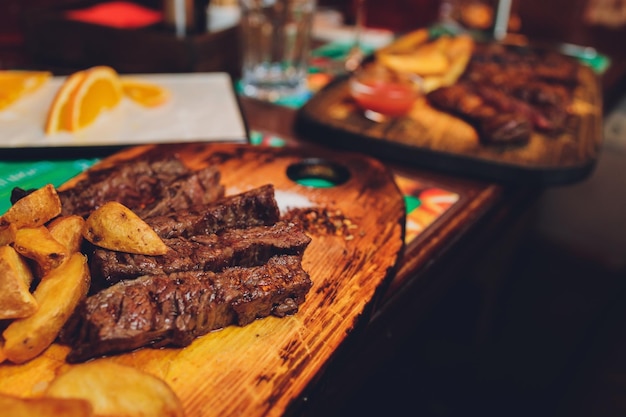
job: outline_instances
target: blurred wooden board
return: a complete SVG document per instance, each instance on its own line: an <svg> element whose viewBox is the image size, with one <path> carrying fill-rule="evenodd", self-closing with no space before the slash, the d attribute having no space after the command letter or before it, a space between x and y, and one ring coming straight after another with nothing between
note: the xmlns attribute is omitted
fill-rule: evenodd
<svg viewBox="0 0 626 417"><path fill-rule="evenodd" d="M329 145L370 153L379 157L401 162L412 166L436 169L457 175L472 176L493 181L546 185L570 183L584 179L593 169L602 143L602 96L599 79L590 68L580 65L579 70L579 84L575 91L571 114L568 120L566 130L560 135L552 137L535 131L526 146L493 146L480 144L475 130L463 120L431 107L423 97L416 103L408 116L379 123L366 119L349 95L347 78L338 80L319 92L299 110L297 126L300 133L311 140Z"/></svg>
<svg viewBox="0 0 626 417"><path fill-rule="evenodd" d="M307 199L316 206L339 210L357 226L349 240L343 235L312 235L312 241L304 254L303 265L313 281L313 286L299 312L286 318L267 317L244 327L229 327L201 337L184 349L141 349L131 353L111 357L107 360L136 366L164 379L181 398L188 416L278 416L295 407L308 386L324 369L337 349L361 321L367 318L368 309L391 278L390 272L396 263L403 244L404 200L388 170L375 159L352 153L335 153L324 159L346 168L351 176L345 183L329 188L315 188L299 185L286 175L287 168L315 155L307 155L295 148L274 148L246 145L224 144L179 144L130 148L105 160L100 164L114 164L118 161L137 157L147 152L176 153L193 169L212 164L219 166L227 195L269 183L275 184L279 206L284 195L291 196L284 201ZM0 364L0 392L29 396L44 386L65 363L66 347L53 344L44 354L24 365Z"/></svg>

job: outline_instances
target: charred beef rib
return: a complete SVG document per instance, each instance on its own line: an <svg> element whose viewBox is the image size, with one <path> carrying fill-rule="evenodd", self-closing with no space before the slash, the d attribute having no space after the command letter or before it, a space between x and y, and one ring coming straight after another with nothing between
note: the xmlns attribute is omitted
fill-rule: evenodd
<svg viewBox="0 0 626 417"><path fill-rule="evenodd" d="M266 185L235 195L225 197L218 170L211 168L192 172L179 161L173 158L166 160L143 160L96 172L78 184L76 189L69 189L61 194L63 203L77 214L85 216L106 201L115 200L130 207L155 229L171 250L164 256L137 255L93 247L87 251L92 275L92 292L78 307L61 334L60 340L71 347L67 361L78 362L99 356L129 351L141 347L186 346L196 337L229 325L245 325L256 319L272 315L281 317L296 313L312 285L309 275L302 267L302 256L311 239L298 223L281 221L272 185Z"/></svg>

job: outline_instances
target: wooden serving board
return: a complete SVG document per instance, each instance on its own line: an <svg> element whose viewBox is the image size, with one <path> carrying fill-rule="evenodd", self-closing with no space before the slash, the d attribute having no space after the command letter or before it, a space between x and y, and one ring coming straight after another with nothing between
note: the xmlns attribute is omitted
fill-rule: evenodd
<svg viewBox="0 0 626 417"><path fill-rule="evenodd" d="M599 79L588 66L579 65L579 84L574 93L574 100L566 129L563 133L553 137L534 131L527 146L497 146L481 144L475 130L465 121L429 106L425 97L420 98L407 116L382 122L375 122L366 118L350 96L347 79L340 79L318 93L299 110L297 127L304 137L333 146L358 150L411 165L442 170L459 175L470 175L493 181L546 185L570 183L583 179L593 170L602 142L602 98Z"/></svg>
<svg viewBox="0 0 626 417"><path fill-rule="evenodd" d="M375 159L351 153L325 155L306 155L296 148L274 148L246 145L218 144L182 144L130 148L103 161L100 166L138 157L146 152L177 153L192 169L211 164L218 165L228 195L270 183L274 184L279 202L287 194L292 201L305 199L317 206L341 211L356 227L349 238L344 235L312 234L312 241L304 254L303 265L313 281L313 286L298 314L282 318L270 317L258 320L245 327L232 326L200 337L186 348L143 349L105 359L141 368L164 379L182 400L187 416L283 416L287 409L294 406L309 384L322 373L333 354L360 322L367 317L367 311L392 276L390 272L396 263L403 245L404 203L403 198L387 169ZM54 344L40 356L23 365L0 364L0 392L24 396L36 395L65 363L66 347ZM287 169L310 157L321 157L346 169L349 177L345 183L329 188L314 188L300 185L287 177Z"/></svg>

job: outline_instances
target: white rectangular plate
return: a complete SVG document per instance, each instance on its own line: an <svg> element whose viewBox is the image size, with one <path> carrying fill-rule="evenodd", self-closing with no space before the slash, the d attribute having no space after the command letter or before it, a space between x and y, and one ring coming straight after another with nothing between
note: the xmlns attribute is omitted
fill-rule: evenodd
<svg viewBox="0 0 626 417"><path fill-rule="evenodd" d="M166 74L142 74L124 75L120 77L131 77L160 85L168 89L171 95L168 101L160 106L152 108L142 106L125 97L115 109L102 113L93 124L75 133L64 132L51 135L44 134L44 126L48 109L65 77L54 77L37 91L21 99L0 113L0 148L90 147L95 146L118 146L155 143L193 142L200 141L246 142L245 125L230 77L227 73L213 72L209 73Z"/></svg>

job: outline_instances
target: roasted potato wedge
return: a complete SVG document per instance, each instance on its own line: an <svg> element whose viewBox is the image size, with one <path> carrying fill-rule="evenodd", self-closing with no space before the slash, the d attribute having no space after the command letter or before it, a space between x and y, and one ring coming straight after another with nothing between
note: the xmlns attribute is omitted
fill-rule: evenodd
<svg viewBox="0 0 626 417"><path fill-rule="evenodd" d="M105 204L94 211L86 220L83 235L85 239L97 246L117 251L148 255L164 255L169 249L152 228L129 208L117 202L112 201Z"/></svg>
<svg viewBox="0 0 626 417"><path fill-rule="evenodd" d="M471 57L474 47L474 41L470 36L461 34L456 36L442 36L436 39L423 42L419 44L413 43L413 48L410 50L402 37L397 42L405 47L397 48L392 45L377 52L376 57L381 64L395 72L416 74L422 78L422 92L427 93L441 87L454 84L464 71Z"/></svg>
<svg viewBox="0 0 626 417"><path fill-rule="evenodd" d="M376 54L385 54L389 53L398 54L410 53L415 51L419 46L425 43L429 40L430 36L428 29L421 28L403 35L388 45L380 49Z"/></svg>
<svg viewBox="0 0 626 417"><path fill-rule="evenodd" d="M22 198L10 207L4 215L0 217L0 227L4 227L11 223L19 228L26 227L37 227L43 225L61 213L61 202L56 190L53 185L49 184L36 190Z"/></svg>
<svg viewBox="0 0 626 417"><path fill-rule="evenodd" d="M26 262L11 246L0 246L0 319L11 319L28 317L34 313L38 307L38 303L34 297L30 292L30 286L33 279L33 275Z"/></svg>
<svg viewBox="0 0 626 417"><path fill-rule="evenodd" d="M8 245L14 243L15 235L18 229L16 225L12 223L10 223L0 227L0 245Z"/></svg>
<svg viewBox="0 0 626 417"><path fill-rule="evenodd" d="M3 351L9 361L16 363L23 363L37 356L53 342L81 299L86 296L90 283L90 276L86 257L80 253L74 253L67 261L44 276L38 285L33 294L39 305L38 310L31 316L11 322L2 334L5 342Z"/></svg>
<svg viewBox="0 0 626 417"><path fill-rule="evenodd" d="M382 51L377 53L376 57L380 63L393 71L411 73L422 76L435 75L443 75L450 67L450 59L447 53L450 44L453 39L448 36L442 36L436 39L416 45L411 49L404 50L400 54L393 48L389 51ZM397 42L403 42L402 38Z"/></svg>
<svg viewBox="0 0 626 417"><path fill-rule="evenodd" d="M421 53L417 52L415 53L402 55L388 54L381 54L378 58L379 62L391 70L401 73L412 73L423 76L428 75L440 75L444 73L448 70L450 63L446 55L440 52L430 53Z"/></svg>
<svg viewBox="0 0 626 417"><path fill-rule="evenodd" d="M132 367L108 361L96 360L91 362L70 366L68 370L52 380L43 395L58 398L81 398L89 401L93 407L96 416L137 417L151 416L168 417L180 417L185 415L180 400L168 384L161 379L148 373Z"/></svg>
<svg viewBox="0 0 626 417"><path fill-rule="evenodd" d="M85 221L81 216L75 215L71 215L69 216L65 216L59 217L51 221L47 226L50 233L57 241L65 246L71 254L72 253L80 251L83 240L82 232L85 222Z"/></svg>
<svg viewBox="0 0 626 417"><path fill-rule="evenodd" d="M452 39L447 53L450 58L450 68L445 75L445 85L450 85L456 82L465 70L471 58L474 48L474 42L472 38L467 35L459 35Z"/></svg>
<svg viewBox="0 0 626 417"><path fill-rule="evenodd" d="M0 408L2 415L15 417L94 417L93 408L89 402L83 399L72 398L72 399L46 397L38 398L20 398L2 394L0 397Z"/></svg>
<svg viewBox="0 0 626 417"><path fill-rule="evenodd" d="M60 265L68 258L69 252L66 246L56 240L44 225L39 227L25 227L17 230L13 246L17 252L26 257L35 261L40 270L38 274L44 275Z"/></svg>

